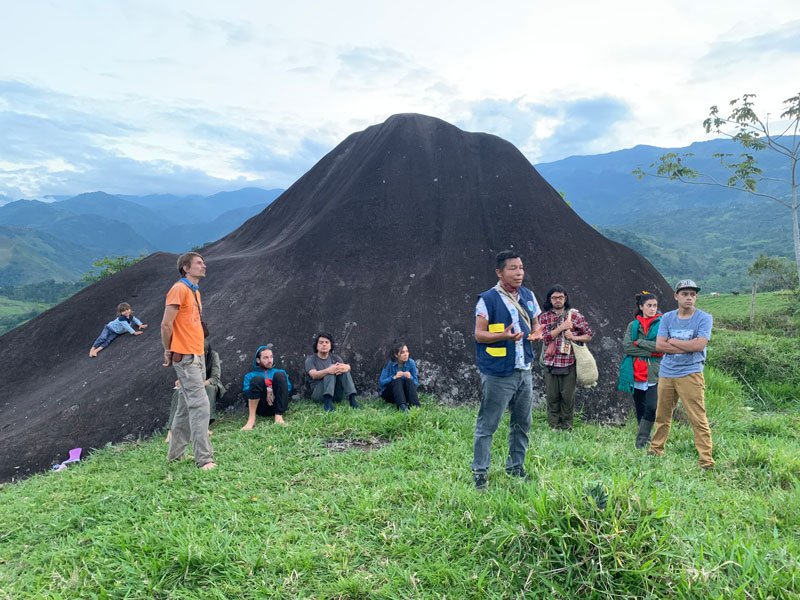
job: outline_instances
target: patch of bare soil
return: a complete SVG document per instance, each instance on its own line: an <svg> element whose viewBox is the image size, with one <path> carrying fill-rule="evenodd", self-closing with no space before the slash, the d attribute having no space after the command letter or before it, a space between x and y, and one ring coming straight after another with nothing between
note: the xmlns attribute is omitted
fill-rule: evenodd
<svg viewBox="0 0 800 600"><path fill-rule="evenodd" d="M365 451L375 450L391 443L391 440L379 437L370 437L369 439L349 438L334 438L323 441L323 444L326 448L334 452L341 452L355 449Z"/></svg>

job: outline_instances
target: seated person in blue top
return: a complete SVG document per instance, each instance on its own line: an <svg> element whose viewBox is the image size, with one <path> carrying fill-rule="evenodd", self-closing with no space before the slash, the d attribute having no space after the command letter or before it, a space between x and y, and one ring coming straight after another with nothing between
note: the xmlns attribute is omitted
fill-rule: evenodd
<svg viewBox="0 0 800 600"><path fill-rule="evenodd" d="M285 422L283 416L287 410L292 386L285 370L275 368L272 344L258 347L253 362L253 370L246 374L243 381L243 392L248 400L249 418L241 430L253 430L256 420L256 415L265 416L273 416L276 424L284 426Z"/></svg>
<svg viewBox="0 0 800 600"><path fill-rule="evenodd" d="M98 353L109 345L120 335L126 332L137 336L142 334L142 330L147 329L147 325L142 323L137 317L133 316L131 305L124 302L118 305L117 310L118 316L107 324L92 345L89 354L90 357L96 357ZM132 324L138 327L138 330L134 330Z"/></svg>
<svg viewBox="0 0 800 600"><path fill-rule="evenodd" d="M334 342L332 336L327 333L319 333L315 336L313 344L314 354L307 356L305 363L305 369L311 378L312 400L324 402L324 410L328 412L335 410L334 402L339 402L346 394L352 409L361 407L356 401L356 389L352 378L350 365L344 362L340 356L332 353Z"/></svg>
<svg viewBox="0 0 800 600"><path fill-rule="evenodd" d="M410 358L410 353L406 344L402 343L395 343L390 350L388 361L382 370L379 380L380 394L387 402L394 403L400 411L407 411L409 406L420 406L417 393L417 387L419 383L416 362Z"/></svg>

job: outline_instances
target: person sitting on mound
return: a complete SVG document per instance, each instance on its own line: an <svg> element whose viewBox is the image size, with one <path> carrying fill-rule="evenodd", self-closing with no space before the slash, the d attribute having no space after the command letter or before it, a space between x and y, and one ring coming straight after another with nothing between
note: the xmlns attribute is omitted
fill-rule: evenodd
<svg viewBox="0 0 800 600"><path fill-rule="evenodd" d="M351 408L355 409L360 407L356 400L356 389L351 374L351 368L349 364L344 363L340 356L332 353L334 342L332 336L327 333L319 333L315 336L313 344L314 354L308 356L305 362L305 369L311 378L312 400L317 401L323 400L324 410L328 412L335 410L334 402L339 402L345 394L348 398Z"/></svg>
<svg viewBox="0 0 800 600"><path fill-rule="evenodd" d="M417 387L419 383L416 362L410 358L410 353L406 344L401 342L393 345L389 353L389 359L382 371L379 378L380 394L387 402L394 403L400 411L407 411L409 406L420 406L417 393Z"/></svg>
<svg viewBox="0 0 800 600"><path fill-rule="evenodd" d="M248 400L248 419L242 430L253 430L256 420L256 415L265 416L273 416L275 424L286 425L283 416L287 410L292 386L286 371L274 367L274 357L271 344L257 348L253 362L253 370L246 374L243 381L243 392Z"/></svg>

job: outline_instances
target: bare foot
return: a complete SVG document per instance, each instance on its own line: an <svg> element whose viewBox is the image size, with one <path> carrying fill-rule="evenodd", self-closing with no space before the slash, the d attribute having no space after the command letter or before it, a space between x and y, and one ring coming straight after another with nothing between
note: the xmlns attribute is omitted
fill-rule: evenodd
<svg viewBox="0 0 800 600"><path fill-rule="evenodd" d="M93 347L92 347L89 352L89 357L96 357L96 349Z"/></svg>
<svg viewBox="0 0 800 600"><path fill-rule="evenodd" d="M213 469L217 467L216 463L212 462L211 462L204 464L200 469L208 471Z"/></svg>
<svg viewBox="0 0 800 600"><path fill-rule="evenodd" d="M248 421L241 429L243 431L248 431L253 429L255 424L255 422Z"/></svg>
<svg viewBox="0 0 800 600"><path fill-rule="evenodd" d="M280 415L275 415L274 419L275 423L282 426L286 426L286 424L282 416Z"/></svg>
<svg viewBox="0 0 800 600"><path fill-rule="evenodd" d="M172 435L171 430L168 430L168 432L165 439L165 443L169 443L171 441Z"/></svg>
<svg viewBox="0 0 800 600"><path fill-rule="evenodd" d="M208 435L209 439L213 434L213 431L212 430L208 430Z"/></svg>

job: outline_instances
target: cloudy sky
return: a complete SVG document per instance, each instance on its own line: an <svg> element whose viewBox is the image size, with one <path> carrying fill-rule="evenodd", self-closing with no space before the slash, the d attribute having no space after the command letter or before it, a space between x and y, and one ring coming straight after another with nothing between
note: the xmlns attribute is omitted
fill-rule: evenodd
<svg viewBox="0 0 800 600"><path fill-rule="evenodd" d="M711 104L721 105L745 92L758 93L758 105L777 116L783 100L800 92L800 20L796 0L739 1L663 0L657 3L610 0L458 2L408 0L404 2L207 0L124 0L38 1L0 0L0 195L15 198L104 190L111 193L209 193L248 186L287 187L346 136L399 112L417 112L440 117L464 129L494 133L516 144L534 164L639 145L680 146L706 137L700 125Z"/></svg>

